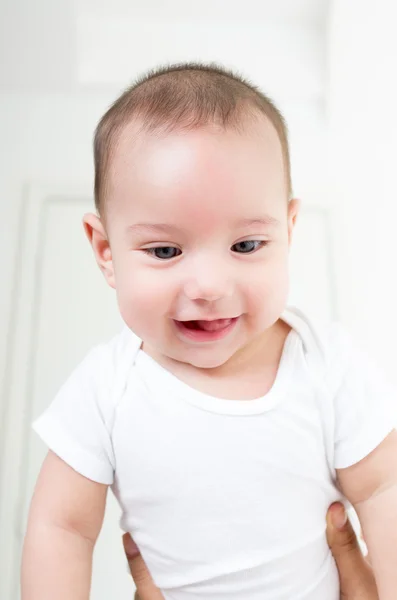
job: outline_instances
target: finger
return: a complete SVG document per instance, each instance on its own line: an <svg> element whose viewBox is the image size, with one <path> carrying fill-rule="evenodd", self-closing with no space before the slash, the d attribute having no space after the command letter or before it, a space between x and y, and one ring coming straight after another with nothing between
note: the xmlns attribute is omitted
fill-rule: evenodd
<svg viewBox="0 0 397 600"><path fill-rule="evenodd" d="M340 577L342 597L354 597L361 588L364 592L374 595L369 597L377 598L376 586L374 576L361 551L360 546L353 528L347 517L344 507L341 503L335 503L330 508L327 514L327 540L336 562Z"/></svg>
<svg viewBox="0 0 397 600"><path fill-rule="evenodd" d="M360 551L358 541L343 504L339 503L333 503L327 513L327 540L335 556L340 553L344 554L347 550L354 558L356 555L356 551Z"/></svg>
<svg viewBox="0 0 397 600"><path fill-rule="evenodd" d="M135 543L132 539L130 535L127 533L123 535L123 544L129 567L132 576L137 590L136 598L140 600L164 600L164 598L160 591L156 586L153 581L145 563Z"/></svg>
<svg viewBox="0 0 397 600"><path fill-rule="evenodd" d="M137 546L130 535L131 534L125 533L122 537L124 550L129 564L130 560L132 560L136 558L140 553L138 548Z"/></svg>

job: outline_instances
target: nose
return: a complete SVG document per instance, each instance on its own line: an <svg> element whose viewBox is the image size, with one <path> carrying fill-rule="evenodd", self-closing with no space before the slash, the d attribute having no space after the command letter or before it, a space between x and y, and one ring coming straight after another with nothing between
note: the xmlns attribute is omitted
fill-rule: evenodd
<svg viewBox="0 0 397 600"><path fill-rule="evenodd" d="M216 268L215 265L207 264L202 268L194 267L192 272L185 282L184 291L185 295L191 300L204 300L209 302L213 302L223 298L230 297L233 293L233 282L228 272L223 268Z"/></svg>

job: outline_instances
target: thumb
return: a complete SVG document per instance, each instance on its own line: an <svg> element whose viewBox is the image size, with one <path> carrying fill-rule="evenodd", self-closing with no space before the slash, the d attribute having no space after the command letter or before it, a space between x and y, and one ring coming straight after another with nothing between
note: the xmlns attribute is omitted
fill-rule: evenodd
<svg viewBox="0 0 397 600"><path fill-rule="evenodd" d="M123 534L123 544L130 571L139 595L139 600L164 600L164 598L160 591L155 585L137 546L129 534L130 533Z"/></svg>
<svg viewBox="0 0 397 600"><path fill-rule="evenodd" d="M333 503L329 509L327 515L327 541L335 560L339 573L341 588L341 598L350 598L361 597L357 594L362 590L368 593L373 593L373 598L377 598L375 580L371 568L362 553L354 530L348 518L343 504L339 503Z"/></svg>
<svg viewBox="0 0 397 600"><path fill-rule="evenodd" d="M332 504L327 513L327 540L330 547L335 558L341 554L344 556L347 554L352 554L355 559L357 552L361 553L355 532L348 518L345 508L342 503L337 502Z"/></svg>

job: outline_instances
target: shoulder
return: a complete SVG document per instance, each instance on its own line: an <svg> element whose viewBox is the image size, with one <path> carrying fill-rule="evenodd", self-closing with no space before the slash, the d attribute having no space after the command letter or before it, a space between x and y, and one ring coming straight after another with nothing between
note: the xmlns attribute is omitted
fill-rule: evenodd
<svg viewBox="0 0 397 600"><path fill-rule="evenodd" d="M352 392L355 386L361 391L363 387L369 388L378 384L380 389L384 390L385 386L391 386L383 370L373 356L355 341L348 330L339 322L314 319L302 311L294 307L289 307L285 312L285 319L290 325L300 335L307 358L315 367L321 367L330 391L337 393L342 383L346 388L346 383Z"/></svg>
<svg viewBox="0 0 397 600"><path fill-rule="evenodd" d="M286 317L301 336L307 357L307 363L314 378L319 382L318 374L321 373L321 382L325 384L323 389L327 394L321 396L320 408L324 408L326 396L331 401L332 414L328 410L326 422L329 432L332 428L332 449L333 455L332 464L334 468L343 469L355 464L371 453L387 436L394 428L397 421L396 408L396 391L390 384L382 370L359 344L355 343L348 332L340 323L330 322L319 322L310 318L299 310L293 309L287 311Z"/></svg>
<svg viewBox="0 0 397 600"><path fill-rule="evenodd" d="M308 360L315 366L324 370L325 377L335 385L342 380L351 362L354 351L354 346L350 335L341 323L333 320L321 319L316 318L296 307L288 307L283 314L283 318L297 333L301 337L303 348Z"/></svg>
<svg viewBox="0 0 397 600"><path fill-rule="evenodd" d="M80 363L74 370L66 383L67 388L71 385L76 389L94 394L97 399L115 397L117 393L118 388L123 387L129 371L132 366L141 343L140 339L130 330L125 326L119 333L106 342L98 344L91 348Z"/></svg>
<svg viewBox="0 0 397 600"><path fill-rule="evenodd" d="M108 373L120 371L126 364L132 364L141 345L141 341L126 325L120 332L109 340L95 346L87 356L89 364L100 363L104 366Z"/></svg>
<svg viewBox="0 0 397 600"><path fill-rule="evenodd" d="M289 324L291 328L295 330L301 338L307 352L316 350L322 352L327 358L335 352L340 350L340 348L345 346L349 338L348 333L339 322L330 320L316 318L296 307L292 306L288 306L282 315L282 319Z"/></svg>

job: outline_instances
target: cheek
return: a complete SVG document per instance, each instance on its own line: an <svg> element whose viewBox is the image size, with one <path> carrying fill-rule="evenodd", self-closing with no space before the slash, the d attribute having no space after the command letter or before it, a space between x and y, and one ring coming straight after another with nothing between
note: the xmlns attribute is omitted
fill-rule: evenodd
<svg viewBox="0 0 397 600"><path fill-rule="evenodd" d="M283 311L288 298L289 286L289 277L288 260L281 256L279 260L272 261L265 265L260 270L256 278L247 285L247 297L250 304L251 312L266 318L266 314L279 316L282 311Z"/></svg>
<svg viewBox="0 0 397 600"><path fill-rule="evenodd" d="M115 270L116 276L116 291L119 308L122 317L129 327L138 334L143 330L151 329L154 325L156 320L156 316L161 317L167 312L172 301L173 290L168 284L166 287L156 271L148 269L132 263L132 260L130 264L119 264Z"/></svg>

